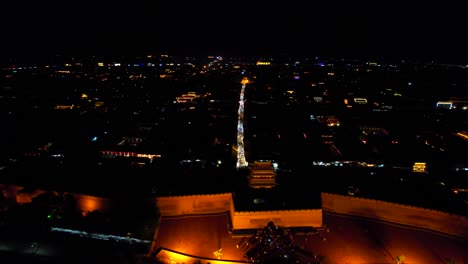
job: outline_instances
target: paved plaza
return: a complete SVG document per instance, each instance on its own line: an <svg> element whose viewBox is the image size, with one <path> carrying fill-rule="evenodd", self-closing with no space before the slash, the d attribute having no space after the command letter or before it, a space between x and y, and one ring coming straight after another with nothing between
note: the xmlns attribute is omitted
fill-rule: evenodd
<svg viewBox="0 0 468 264"><path fill-rule="evenodd" d="M320 235L314 234L307 236L294 236L296 245L306 258L305 263L309 262L315 257L321 258L324 264L392 264L397 257L404 257L404 264L428 264L447 263L448 258L459 264L468 264L468 244L466 239L456 238L432 232L382 222L339 215L324 213L323 218L324 228ZM156 256L165 262L179 263L190 263L190 259L200 261L200 263L234 262L247 262L243 251L237 247L246 237L232 235L229 230L227 214L184 216L179 217L163 218L157 233L155 248L164 248Z"/></svg>

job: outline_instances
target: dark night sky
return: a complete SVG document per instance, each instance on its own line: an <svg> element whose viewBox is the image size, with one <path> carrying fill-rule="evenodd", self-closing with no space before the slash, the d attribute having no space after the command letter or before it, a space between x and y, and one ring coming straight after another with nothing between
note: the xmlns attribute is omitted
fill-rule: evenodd
<svg viewBox="0 0 468 264"><path fill-rule="evenodd" d="M355 56L362 55L404 57L423 57L449 59L463 62L468 60L466 49L468 42L465 36L467 23L463 13L464 9L460 1L451 4L447 1L429 2L422 4L393 1L309 1L299 0L277 1L176 1L145 1L137 0L125 2L104 0L62 1L45 1L19 0L2 3L0 10L2 29L2 55L12 56L16 54L51 54L59 52L88 53L140 53L163 51L195 54L215 53L250 54L254 53L275 54L280 52L319 55Z"/></svg>

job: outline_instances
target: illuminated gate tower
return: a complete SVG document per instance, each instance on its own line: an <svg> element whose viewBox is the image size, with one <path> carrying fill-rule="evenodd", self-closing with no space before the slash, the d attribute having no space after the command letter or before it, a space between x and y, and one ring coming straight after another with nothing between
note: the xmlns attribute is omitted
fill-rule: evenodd
<svg viewBox="0 0 468 264"><path fill-rule="evenodd" d="M272 188L277 186L276 179L276 173L272 161L256 161L250 164L249 167L250 173L248 177L249 186L253 188Z"/></svg>

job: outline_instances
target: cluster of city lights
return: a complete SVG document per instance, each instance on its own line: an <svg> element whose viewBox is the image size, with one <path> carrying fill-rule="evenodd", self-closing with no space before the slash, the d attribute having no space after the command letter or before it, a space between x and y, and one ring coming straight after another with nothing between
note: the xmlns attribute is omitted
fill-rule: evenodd
<svg viewBox="0 0 468 264"><path fill-rule="evenodd" d="M285 261L288 260L296 259L295 248L293 244L294 239L291 231L290 230L276 226L273 222L269 222L267 226L262 229L257 231L254 235L247 240L244 240L236 246L243 251L250 262L259 262L276 261L292 263L296 261Z"/></svg>
<svg viewBox="0 0 468 264"><path fill-rule="evenodd" d="M322 166L326 167L331 166L336 166L340 167L344 166L353 167L367 167L378 168L389 167L384 164L382 164L368 163L364 161L313 161L312 164L314 166Z"/></svg>

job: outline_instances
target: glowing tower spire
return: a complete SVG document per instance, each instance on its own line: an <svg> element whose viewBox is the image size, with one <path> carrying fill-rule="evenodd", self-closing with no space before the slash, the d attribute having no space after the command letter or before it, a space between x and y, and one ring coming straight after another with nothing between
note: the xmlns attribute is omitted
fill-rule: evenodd
<svg viewBox="0 0 468 264"><path fill-rule="evenodd" d="M241 82L242 86L240 94L239 105L238 114L237 137L237 162L236 167L239 168L244 168L248 166L248 164L245 157L244 140L244 129L243 125L244 121L244 98L245 88L249 81L247 78L243 78Z"/></svg>

